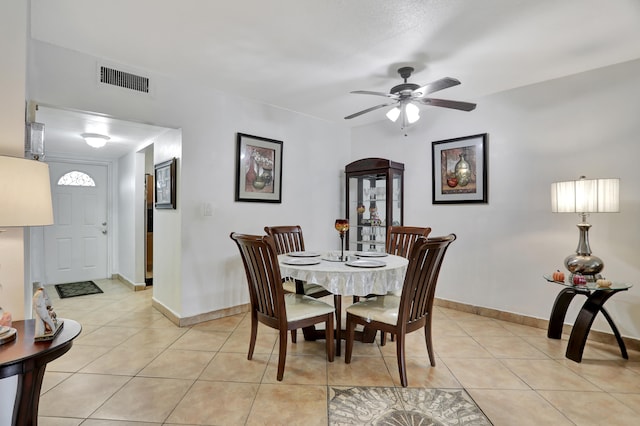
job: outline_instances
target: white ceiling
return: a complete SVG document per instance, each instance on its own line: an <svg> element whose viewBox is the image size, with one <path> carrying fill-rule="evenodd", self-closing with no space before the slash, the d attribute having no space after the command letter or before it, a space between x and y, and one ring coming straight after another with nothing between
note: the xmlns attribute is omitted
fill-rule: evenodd
<svg viewBox="0 0 640 426"><path fill-rule="evenodd" d="M151 143L154 138L166 132L166 128L112 118L95 114L44 106L40 105L36 114L36 121L45 124L45 152L46 156L90 158L115 159L127 154L133 149L139 149ZM82 133L95 133L109 136L110 138L106 146L98 149L90 147L81 136Z"/></svg>
<svg viewBox="0 0 640 426"><path fill-rule="evenodd" d="M389 91L392 86L401 82L396 69L409 64L417 70L409 81L422 85L446 76L461 79L462 85L438 92L437 97L472 102L493 93L640 58L640 0L237 0L233 1L191 0L31 0L31 32L34 39L93 55L105 60L196 83L330 121L356 126L384 119L385 108L348 121L343 116L385 102L384 98L348 93L353 90ZM56 122L52 117L45 130L52 139ZM56 140L47 139L48 147L55 146ZM474 114L465 112L450 110L450 114ZM428 116L428 107L423 107L422 117Z"/></svg>

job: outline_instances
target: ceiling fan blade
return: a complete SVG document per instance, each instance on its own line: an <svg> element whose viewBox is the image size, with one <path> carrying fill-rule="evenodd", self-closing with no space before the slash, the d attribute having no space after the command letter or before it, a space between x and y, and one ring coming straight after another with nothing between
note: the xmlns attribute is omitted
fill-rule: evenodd
<svg viewBox="0 0 640 426"><path fill-rule="evenodd" d="M398 102L393 102L389 103L383 104L368 108L364 110L355 113L348 116L344 117L344 119L351 119L359 116L364 114L384 107L393 105L397 103Z"/></svg>
<svg viewBox="0 0 640 426"><path fill-rule="evenodd" d="M441 79L440 79L414 90L412 93L412 97L416 97L418 98L423 97L431 93L438 91L461 84L461 82L454 78L446 77Z"/></svg>
<svg viewBox="0 0 640 426"><path fill-rule="evenodd" d="M421 99L414 99L419 103L432 106L449 108L454 109L466 111L471 111L476 108L476 104L467 102L447 100L442 99L426 98Z"/></svg>
<svg viewBox="0 0 640 426"><path fill-rule="evenodd" d="M353 91L349 93L356 94L364 94L380 96L393 98L396 99L400 97L396 94L382 92L370 91L363 90L359 90L357 91Z"/></svg>

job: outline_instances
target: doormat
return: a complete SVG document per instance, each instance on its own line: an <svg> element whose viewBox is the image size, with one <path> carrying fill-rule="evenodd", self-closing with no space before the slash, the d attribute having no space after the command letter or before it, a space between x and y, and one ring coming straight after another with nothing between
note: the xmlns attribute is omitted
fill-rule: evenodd
<svg viewBox="0 0 640 426"><path fill-rule="evenodd" d="M55 287L58 294L61 299L92 294L104 293L93 281L84 281L82 282L78 282L62 284L56 284Z"/></svg>
<svg viewBox="0 0 640 426"><path fill-rule="evenodd" d="M463 425L490 426L491 422L463 389L434 389L412 388L368 387L352 387L346 388L330 387L329 406L329 425L417 425L458 426Z"/></svg>

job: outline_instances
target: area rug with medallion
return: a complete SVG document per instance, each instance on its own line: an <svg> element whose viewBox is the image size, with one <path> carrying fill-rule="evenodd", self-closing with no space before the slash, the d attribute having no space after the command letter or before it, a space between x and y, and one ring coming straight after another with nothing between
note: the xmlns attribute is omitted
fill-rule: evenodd
<svg viewBox="0 0 640 426"><path fill-rule="evenodd" d="M360 425L427 426L431 425L438 426L464 425L469 426L488 426L492 424L464 389L433 389L411 388L373 387L330 387L329 406L329 425Z"/></svg>
<svg viewBox="0 0 640 426"><path fill-rule="evenodd" d="M92 281L83 281L79 282L60 284L56 284L55 287L58 294L61 299L66 298L86 295L93 294L103 293L102 289L98 286Z"/></svg>

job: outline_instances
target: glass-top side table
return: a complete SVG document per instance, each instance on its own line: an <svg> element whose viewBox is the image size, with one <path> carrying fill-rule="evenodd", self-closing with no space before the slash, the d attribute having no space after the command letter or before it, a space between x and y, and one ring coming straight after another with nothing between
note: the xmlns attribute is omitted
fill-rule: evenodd
<svg viewBox="0 0 640 426"><path fill-rule="evenodd" d="M576 362L581 362L584 349L589 332L597 314L601 311L613 332L620 348L622 357L628 359L626 348L625 344L613 320L604 307L606 301L618 292L628 290L633 284L618 282L612 282L611 287L597 287L596 283L588 283L584 285L577 285L567 282L556 281L549 275L544 275L545 280L564 287L556 297L549 322L547 337L560 340L567 310L574 296L578 294L585 295L587 299L578 313L570 335L566 353L566 357Z"/></svg>

